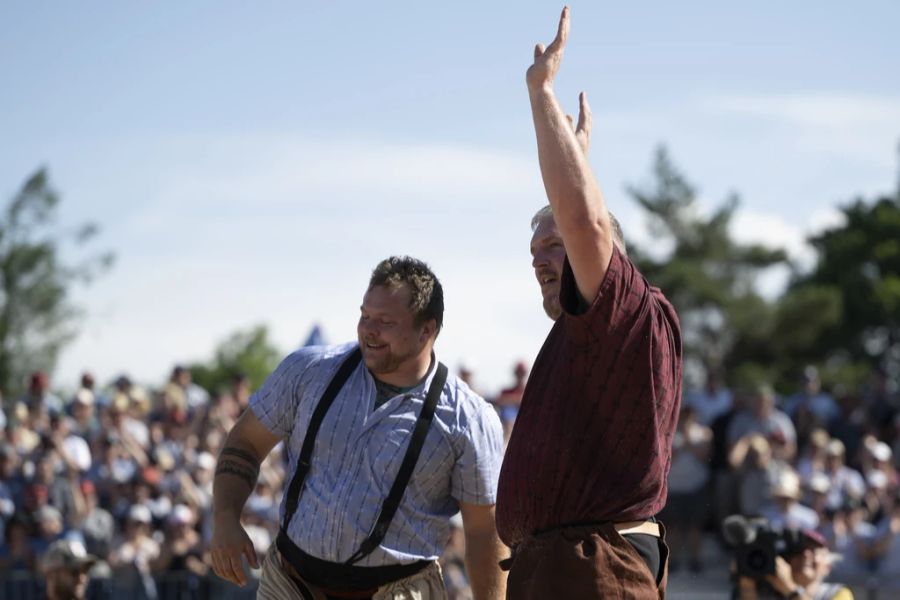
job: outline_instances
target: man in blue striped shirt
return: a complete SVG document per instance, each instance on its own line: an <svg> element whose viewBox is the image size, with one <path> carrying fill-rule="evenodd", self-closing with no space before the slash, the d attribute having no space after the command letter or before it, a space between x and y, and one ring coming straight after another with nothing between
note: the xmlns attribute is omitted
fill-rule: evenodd
<svg viewBox="0 0 900 600"><path fill-rule="evenodd" d="M259 593L260 598L300 597L310 599L345 598L446 597L436 561L449 537L449 518L459 510L463 516L469 574L476 598L504 598L506 581L497 564L505 552L495 532L494 506L504 438L498 418L488 404L436 361L432 348L443 321L443 295L440 283L425 263L408 257L390 257L375 267L361 306L357 343L339 346L303 348L287 357L250 401L249 408L228 435L219 457L214 486L213 568L218 575L240 585L246 584L241 554L256 568L259 564L250 540L240 523L240 513L256 482L260 463L279 441L284 441L290 471L296 473L281 503L282 530L264 561ZM403 486L404 470L409 482Z"/></svg>

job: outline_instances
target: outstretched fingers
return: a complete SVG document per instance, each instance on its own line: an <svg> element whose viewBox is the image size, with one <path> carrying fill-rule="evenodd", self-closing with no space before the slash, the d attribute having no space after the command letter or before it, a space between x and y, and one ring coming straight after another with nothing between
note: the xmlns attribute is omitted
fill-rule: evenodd
<svg viewBox="0 0 900 600"><path fill-rule="evenodd" d="M576 128L576 132L585 132L589 137L590 135L592 127L592 113L591 108L588 102L586 93L582 91L579 96L579 114L578 123Z"/></svg>
<svg viewBox="0 0 900 600"><path fill-rule="evenodd" d="M560 19L557 33L555 38L548 48L548 51L555 53L561 52L565 46L569 31L569 6L564 6Z"/></svg>

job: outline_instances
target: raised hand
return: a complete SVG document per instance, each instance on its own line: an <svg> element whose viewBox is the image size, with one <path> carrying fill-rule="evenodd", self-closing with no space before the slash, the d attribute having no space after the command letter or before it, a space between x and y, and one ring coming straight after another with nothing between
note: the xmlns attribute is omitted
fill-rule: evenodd
<svg viewBox="0 0 900 600"><path fill-rule="evenodd" d="M592 127L592 113L585 92L581 92L579 96L579 116L577 126L572 116L567 114L566 117L585 156L587 156L589 151Z"/></svg>
<svg viewBox="0 0 900 600"><path fill-rule="evenodd" d="M530 89L538 89L542 87L551 87L560 66L569 30L569 9L567 5L563 10L560 19L556 37L546 49L543 44L537 44L534 53L534 62L527 71L526 80Z"/></svg>

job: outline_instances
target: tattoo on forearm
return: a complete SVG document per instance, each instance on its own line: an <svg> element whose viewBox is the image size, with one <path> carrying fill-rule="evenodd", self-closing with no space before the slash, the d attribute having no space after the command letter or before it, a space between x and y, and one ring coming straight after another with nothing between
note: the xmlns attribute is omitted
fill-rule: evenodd
<svg viewBox="0 0 900 600"><path fill-rule="evenodd" d="M246 451L232 447L224 447L221 451L221 456L231 455L242 459L254 466L258 468L260 463L260 461L252 454Z"/></svg>
<svg viewBox="0 0 900 600"><path fill-rule="evenodd" d="M253 469L239 463L226 459L220 460L215 472L215 477L223 474L234 475L245 481L252 490L255 488L258 475L258 469Z"/></svg>

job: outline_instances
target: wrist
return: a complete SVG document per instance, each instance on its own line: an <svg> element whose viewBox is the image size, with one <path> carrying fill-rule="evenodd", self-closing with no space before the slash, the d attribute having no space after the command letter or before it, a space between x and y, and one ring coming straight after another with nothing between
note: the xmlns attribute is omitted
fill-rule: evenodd
<svg viewBox="0 0 900 600"><path fill-rule="evenodd" d="M222 508L213 510L213 523L225 523L229 524L231 523L240 522L241 511L230 508Z"/></svg>
<svg viewBox="0 0 900 600"><path fill-rule="evenodd" d="M529 95L534 98L544 97L545 98L551 98L555 96L555 93L552 81L546 81L535 84L528 83L528 87Z"/></svg>

